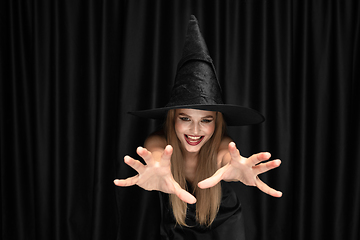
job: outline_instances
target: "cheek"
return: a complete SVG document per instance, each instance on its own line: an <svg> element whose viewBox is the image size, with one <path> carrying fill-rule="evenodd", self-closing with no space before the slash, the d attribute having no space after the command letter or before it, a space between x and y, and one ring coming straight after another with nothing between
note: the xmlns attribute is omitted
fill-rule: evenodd
<svg viewBox="0 0 360 240"><path fill-rule="evenodd" d="M213 135L215 128L215 124L212 124L208 126L207 127L205 130L205 131L207 134L208 135L211 137Z"/></svg>
<svg viewBox="0 0 360 240"><path fill-rule="evenodd" d="M184 124L182 124L178 122L176 122L175 125L175 132L178 138L181 139L181 137L179 136L183 135L184 129L185 129Z"/></svg>
<svg viewBox="0 0 360 240"><path fill-rule="evenodd" d="M190 122L182 121L178 119L179 120L175 121L174 127L176 132L178 132L182 133L190 128L191 126Z"/></svg>
<svg viewBox="0 0 360 240"><path fill-rule="evenodd" d="M180 131L181 133L181 124L175 123L175 131L177 135Z"/></svg>

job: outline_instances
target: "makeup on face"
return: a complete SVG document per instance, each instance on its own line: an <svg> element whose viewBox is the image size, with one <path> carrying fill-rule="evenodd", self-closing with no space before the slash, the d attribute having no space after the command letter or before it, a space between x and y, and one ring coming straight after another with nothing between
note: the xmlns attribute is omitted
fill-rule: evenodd
<svg viewBox="0 0 360 240"><path fill-rule="evenodd" d="M201 148L212 136L214 132L215 128L216 112L210 111L201 110L193 109L177 109L176 112L175 127L175 131L178 138L186 151L193 153L198 152Z"/></svg>

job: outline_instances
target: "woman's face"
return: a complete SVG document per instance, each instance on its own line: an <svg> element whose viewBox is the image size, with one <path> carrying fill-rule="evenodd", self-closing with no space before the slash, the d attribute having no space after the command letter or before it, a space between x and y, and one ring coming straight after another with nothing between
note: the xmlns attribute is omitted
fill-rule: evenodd
<svg viewBox="0 0 360 240"><path fill-rule="evenodd" d="M214 132L215 128L216 112L192 109L176 109L175 116L175 131L177 136L185 150L190 153L197 153L206 142L210 139Z"/></svg>

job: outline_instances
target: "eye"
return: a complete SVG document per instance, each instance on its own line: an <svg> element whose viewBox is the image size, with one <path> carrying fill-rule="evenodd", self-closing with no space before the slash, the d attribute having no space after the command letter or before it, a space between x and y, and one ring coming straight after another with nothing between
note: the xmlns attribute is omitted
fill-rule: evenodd
<svg viewBox="0 0 360 240"><path fill-rule="evenodd" d="M189 121L191 120L187 117L179 117L180 120L185 121Z"/></svg>
<svg viewBox="0 0 360 240"><path fill-rule="evenodd" d="M214 120L212 119L203 119L202 122L206 123L210 123Z"/></svg>

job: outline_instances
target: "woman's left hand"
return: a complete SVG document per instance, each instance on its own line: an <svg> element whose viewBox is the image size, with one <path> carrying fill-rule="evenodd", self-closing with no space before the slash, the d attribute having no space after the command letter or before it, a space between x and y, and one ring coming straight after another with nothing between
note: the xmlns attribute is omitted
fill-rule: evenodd
<svg viewBox="0 0 360 240"><path fill-rule="evenodd" d="M209 188L214 186L222 180L227 181L240 181L246 185L251 186L255 186L259 188L263 192L275 197L282 197L282 192L276 190L270 187L259 179L258 175L280 166L281 162L280 160L274 160L264 163L262 163L270 158L270 153L261 153L255 154L248 158L242 157L234 142L230 142L228 147L231 158L229 162L224 166L217 170L214 175L198 183L199 188Z"/></svg>

